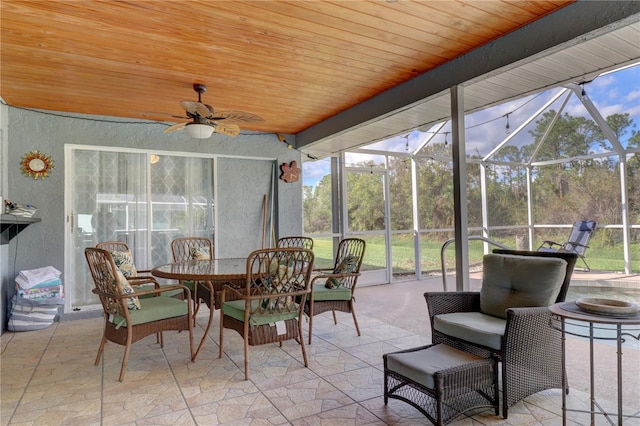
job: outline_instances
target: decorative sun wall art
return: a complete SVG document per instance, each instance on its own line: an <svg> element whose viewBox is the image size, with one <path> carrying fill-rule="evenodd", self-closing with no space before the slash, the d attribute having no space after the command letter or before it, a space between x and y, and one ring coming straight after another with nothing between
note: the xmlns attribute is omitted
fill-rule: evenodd
<svg viewBox="0 0 640 426"><path fill-rule="evenodd" d="M25 175L33 177L35 179L43 179L49 176L49 174L54 167L54 162L49 155L44 154L37 150L33 150L23 155L20 168Z"/></svg>

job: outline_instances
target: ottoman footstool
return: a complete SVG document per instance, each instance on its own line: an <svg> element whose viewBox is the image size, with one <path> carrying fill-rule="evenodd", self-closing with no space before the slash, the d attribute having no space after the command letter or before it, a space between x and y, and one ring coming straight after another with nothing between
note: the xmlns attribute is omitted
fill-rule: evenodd
<svg viewBox="0 0 640 426"><path fill-rule="evenodd" d="M476 408L487 407L494 408L496 416L499 412L498 381L497 359L482 358L443 344L435 344L391 353L383 354L384 368L384 403L387 404L389 398L399 399L413 406L421 412L436 426L445 425L462 413Z"/></svg>

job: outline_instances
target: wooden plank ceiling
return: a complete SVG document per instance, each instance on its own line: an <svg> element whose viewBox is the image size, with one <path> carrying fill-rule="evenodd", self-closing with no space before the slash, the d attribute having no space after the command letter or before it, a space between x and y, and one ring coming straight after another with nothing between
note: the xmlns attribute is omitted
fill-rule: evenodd
<svg viewBox="0 0 640 426"><path fill-rule="evenodd" d="M191 84L204 83L209 87L202 100L216 109L246 111L263 117L265 122L242 125L247 130L295 134L361 102L559 9L573 1L479 1L467 0L433 1L390 0L384 1L99 1L1 0L1 96L8 105L19 107L178 123L184 112L179 104L180 100L198 100Z"/></svg>

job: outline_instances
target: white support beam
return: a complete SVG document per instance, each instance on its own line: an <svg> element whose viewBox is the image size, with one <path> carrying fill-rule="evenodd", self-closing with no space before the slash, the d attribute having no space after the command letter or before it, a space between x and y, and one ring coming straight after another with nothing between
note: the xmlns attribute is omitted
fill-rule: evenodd
<svg viewBox="0 0 640 426"><path fill-rule="evenodd" d="M413 227L414 245L415 267L416 279L420 281L422 277L421 266L421 251L419 214L418 193L418 168L416 160L412 157L411 162L412 196L412 219Z"/></svg>
<svg viewBox="0 0 640 426"><path fill-rule="evenodd" d="M453 142L452 146L453 160L454 202L454 214L456 265L456 289L461 292L470 290L469 280L468 237L467 181L465 129L464 98L464 90L462 86L455 86L450 89L451 95L452 125L452 132Z"/></svg>
<svg viewBox="0 0 640 426"><path fill-rule="evenodd" d="M611 129L608 124L588 96L582 96L582 92L580 86L574 84L566 86L573 91L591 116L602 131L604 135L610 142L617 155L624 156L624 149L620 143L618 137Z"/></svg>
<svg viewBox="0 0 640 426"><path fill-rule="evenodd" d="M485 161L493 157L495 153L505 145L523 129L531 123L535 119L541 114L561 96L569 90L567 89L562 89L559 93L554 96L533 114L514 131L484 157L483 160Z"/></svg>
<svg viewBox="0 0 640 426"><path fill-rule="evenodd" d="M625 155L621 156L619 161L621 194L621 216L622 222L624 269L626 274L632 274L631 261L631 243L630 234L631 228L629 220L629 206L627 178L627 160Z"/></svg>
<svg viewBox="0 0 640 426"><path fill-rule="evenodd" d="M528 228L528 238L529 250L533 250L534 236L534 219L533 204L532 181L532 166L526 166L526 173L527 195L527 206Z"/></svg>
<svg viewBox="0 0 640 426"><path fill-rule="evenodd" d="M485 238L489 238L488 208L487 181L486 172L487 164L483 162L479 164L480 170L481 192L481 203L482 225L482 234ZM485 241L483 244L483 251L485 254L489 252L489 243Z"/></svg>

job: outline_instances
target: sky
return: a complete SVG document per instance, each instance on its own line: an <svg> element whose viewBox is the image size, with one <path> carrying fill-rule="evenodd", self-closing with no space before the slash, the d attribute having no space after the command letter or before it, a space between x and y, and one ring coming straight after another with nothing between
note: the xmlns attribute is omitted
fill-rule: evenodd
<svg viewBox="0 0 640 426"><path fill-rule="evenodd" d="M529 130L535 126L535 120L518 134L514 132L521 125L562 89L553 89L492 107L465 117L467 154L486 154L508 136L512 138L509 143L518 146L530 142ZM587 97L596 107L604 118L615 113L629 113L636 130L640 130L640 62L628 67L602 75L583 86ZM407 149L407 142L411 153L427 138L432 136L433 131L426 133L415 131L405 135L400 135L370 145L376 149L405 153ZM313 161L304 161L303 166L303 185L308 186L315 186L320 178L330 173L330 158ZM578 98L573 94L562 112L574 116L591 117ZM443 143L446 137L448 142L452 140L450 124L440 130L431 143ZM548 108L559 110L565 97L561 97ZM621 136L621 144L626 148L631 132ZM509 130L506 129L508 113ZM363 155L362 161L368 158Z"/></svg>

